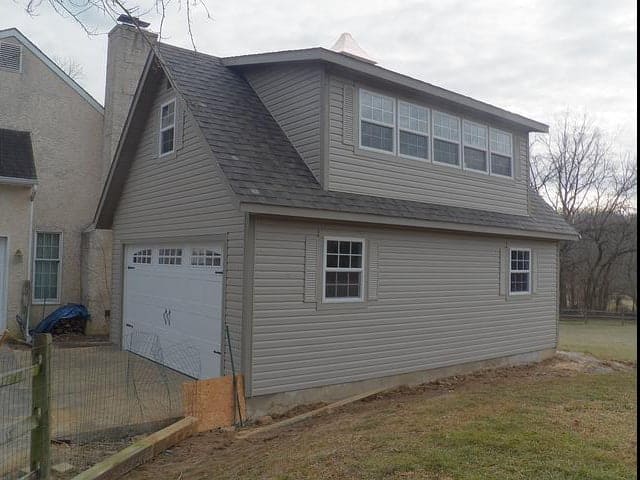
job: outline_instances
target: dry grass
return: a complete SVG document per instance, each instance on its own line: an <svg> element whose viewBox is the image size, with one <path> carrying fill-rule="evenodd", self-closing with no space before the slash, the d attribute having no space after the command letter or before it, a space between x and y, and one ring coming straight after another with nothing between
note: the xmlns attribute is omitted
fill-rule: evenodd
<svg viewBox="0 0 640 480"><path fill-rule="evenodd" d="M622 325L614 321L591 321L586 325L575 322L564 322L560 324L560 341L559 348L563 350L589 353L601 359L633 362L637 362L637 324Z"/></svg>
<svg viewBox="0 0 640 480"><path fill-rule="evenodd" d="M576 359L556 359L539 365L495 370L454 378L413 389L404 389L344 408L335 413L248 441L236 441L231 433L207 433L191 439L130 474L129 479L294 479L532 479L616 479L635 478L636 438L635 369L612 369L603 364L599 374L585 373Z"/></svg>

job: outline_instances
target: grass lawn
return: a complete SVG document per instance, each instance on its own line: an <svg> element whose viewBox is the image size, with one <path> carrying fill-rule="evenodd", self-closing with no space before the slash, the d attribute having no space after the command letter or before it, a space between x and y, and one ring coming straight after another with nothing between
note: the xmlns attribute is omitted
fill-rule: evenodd
<svg viewBox="0 0 640 480"><path fill-rule="evenodd" d="M618 322L606 321L590 321L589 324L561 322L560 327L559 350L584 352L605 360L616 360L637 362L637 324L621 326Z"/></svg>
<svg viewBox="0 0 640 480"><path fill-rule="evenodd" d="M310 479L436 479L443 480L518 479L636 479L636 368L606 373L585 373L567 360L554 359L539 365L496 370L447 380L420 388L392 393L369 401L355 403L334 413L248 440L235 440L232 433L206 433L188 440L127 476L129 480L155 479L268 479L287 480ZM635 348L631 353L631 341L635 342L635 328L612 332L614 327L599 330L594 326L562 326L562 347L597 353L605 358L627 360L636 357ZM616 345L610 348L602 338L615 338Z"/></svg>

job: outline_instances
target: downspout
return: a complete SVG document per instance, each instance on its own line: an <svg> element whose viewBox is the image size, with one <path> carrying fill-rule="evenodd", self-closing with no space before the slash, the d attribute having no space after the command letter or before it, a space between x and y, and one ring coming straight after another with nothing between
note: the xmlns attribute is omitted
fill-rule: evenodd
<svg viewBox="0 0 640 480"><path fill-rule="evenodd" d="M32 279L32 254L34 237L33 239L34 221L34 202L37 191L37 185L33 185L31 189L29 219L29 233L27 255L27 280L29 287L29 296L26 307L27 312L25 320L25 341L30 342L31 340L29 332L30 320L30 310L33 286L31 281Z"/></svg>

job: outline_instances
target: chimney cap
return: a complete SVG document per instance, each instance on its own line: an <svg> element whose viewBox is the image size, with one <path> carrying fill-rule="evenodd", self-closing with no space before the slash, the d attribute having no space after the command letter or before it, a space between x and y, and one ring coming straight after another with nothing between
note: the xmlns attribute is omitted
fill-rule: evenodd
<svg viewBox="0 0 640 480"><path fill-rule="evenodd" d="M117 22L130 25L142 27L140 28L146 28L151 24L149 23L141 20L137 17L130 16L128 15L122 14L117 18Z"/></svg>
<svg viewBox="0 0 640 480"><path fill-rule="evenodd" d="M357 43L350 33L344 31L330 49L342 54L356 58L359 60L372 64L378 63L370 57Z"/></svg>

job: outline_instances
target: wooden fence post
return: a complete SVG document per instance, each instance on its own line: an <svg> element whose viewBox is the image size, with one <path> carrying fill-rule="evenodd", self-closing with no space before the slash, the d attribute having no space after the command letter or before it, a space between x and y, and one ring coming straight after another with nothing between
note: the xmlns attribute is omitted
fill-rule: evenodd
<svg viewBox="0 0 640 480"><path fill-rule="evenodd" d="M32 363L39 365L38 373L32 379L32 415L37 419L37 426L33 430L31 434L30 470L37 473L36 479L45 480L50 479L50 410L51 388L51 348L52 338L50 334L35 335L32 351Z"/></svg>

